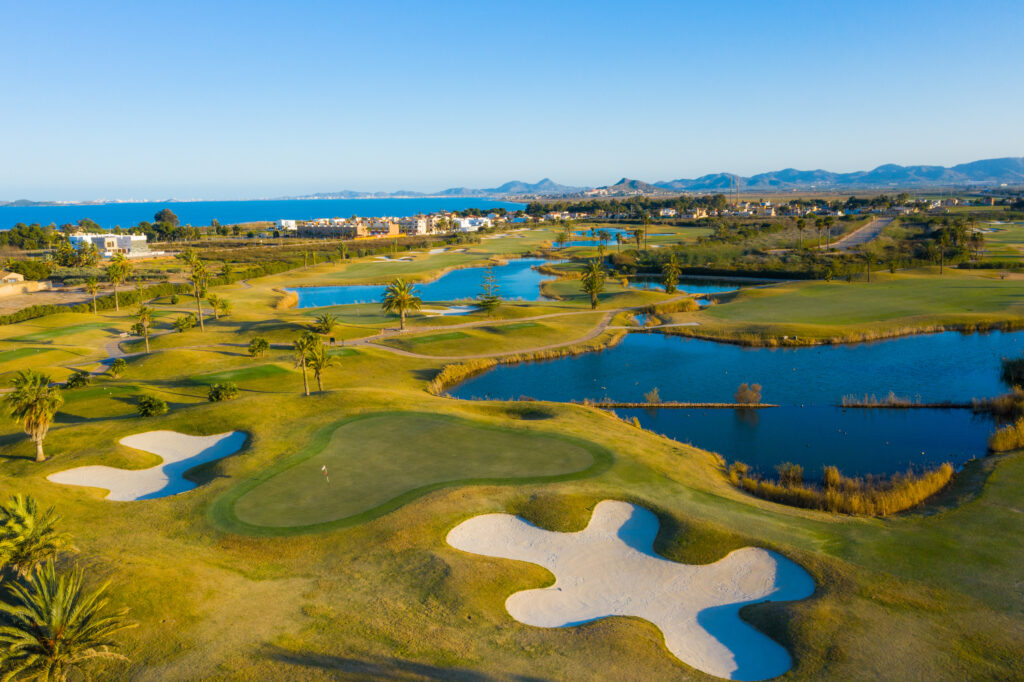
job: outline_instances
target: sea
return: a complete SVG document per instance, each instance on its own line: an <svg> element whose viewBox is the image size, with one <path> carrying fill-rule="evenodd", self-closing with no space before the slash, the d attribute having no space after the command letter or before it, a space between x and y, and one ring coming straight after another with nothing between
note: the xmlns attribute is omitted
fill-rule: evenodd
<svg viewBox="0 0 1024 682"><path fill-rule="evenodd" d="M282 219L305 219L360 216L408 216L445 210L452 211L470 208L488 209L501 207L511 210L525 209L525 204L487 199L465 198L389 198L375 199L268 200L120 203L87 205L27 206L0 206L0 230L7 230L19 223L40 225L75 223L87 217L107 229L133 226L142 221L153 221L154 215L164 208L169 208L177 215L182 225L206 226L215 219L224 225L260 221L274 221Z"/></svg>

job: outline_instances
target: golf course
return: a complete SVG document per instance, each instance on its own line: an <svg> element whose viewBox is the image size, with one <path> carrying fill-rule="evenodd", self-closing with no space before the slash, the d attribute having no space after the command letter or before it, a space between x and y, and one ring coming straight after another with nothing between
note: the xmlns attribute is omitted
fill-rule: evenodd
<svg viewBox="0 0 1024 682"><path fill-rule="evenodd" d="M323 258L268 275L223 278L198 296L186 289L87 312L60 311L0 326L0 381L8 388L28 371L44 374L63 396L45 438L45 460L19 422L6 417L0 430L0 500L25 494L58 514L76 549L59 560L86 568L89 584L111 583L104 596L138 625L116 636L124 660L99 660L89 668L97 679L593 679L769 679L1018 679L1024 676L1024 451L987 452L985 439L938 489L894 514L840 513L765 500L731 480L728 458L659 433L584 400L453 398L461 382L500 367L550 359L612 361L600 352L641 331L749 346L813 347L939 332L1001 330L1011 348L1024 324L1021 275L920 263L832 280L725 281L715 293L688 292L685 276L674 291L632 286L628 274L609 275L592 302L583 268L624 245L553 247L559 231L542 225L443 247ZM505 279L501 269L525 254L546 263L535 297L504 297L488 311L475 273L463 296L387 311L378 300L302 307L289 292L306 287L382 286L391 296L399 277L414 290L464 269ZM631 388L653 410L679 386L701 399L700 386L683 380ZM694 244L706 228L658 228L658 252ZM740 428L752 417L736 387L755 379L735 373L721 380ZM230 250L197 250L210 272L222 271ZM670 585L679 609L662 608L654 597ZM976 371L998 385L998 356ZM231 302L217 314L207 295ZM594 396L607 395L608 386L595 379ZM958 403L994 396L957 394ZM202 326L175 322L199 314Z"/></svg>

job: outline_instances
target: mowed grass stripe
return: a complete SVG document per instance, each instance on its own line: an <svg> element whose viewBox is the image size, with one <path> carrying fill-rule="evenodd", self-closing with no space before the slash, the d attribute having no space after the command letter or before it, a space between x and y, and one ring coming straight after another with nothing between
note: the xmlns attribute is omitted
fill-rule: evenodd
<svg viewBox="0 0 1024 682"><path fill-rule="evenodd" d="M386 412L350 418L319 430L301 453L227 491L211 507L211 519L224 529L251 535L294 535L357 525L386 514L434 490L470 485L507 485L556 482L597 475L611 466L612 454L594 444L555 433L489 425L455 417L413 412ZM331 480L323 476L324 465Z"/></svg>

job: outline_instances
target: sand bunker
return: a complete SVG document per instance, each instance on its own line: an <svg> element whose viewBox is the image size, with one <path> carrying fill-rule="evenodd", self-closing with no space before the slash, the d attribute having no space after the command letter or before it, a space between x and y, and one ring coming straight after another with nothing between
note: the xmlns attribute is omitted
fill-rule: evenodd
<svg viewBox="0 0 1024 682"><path fill-rule="evenodd" d="M688 665L712 675L735 680L761 680L781 675L792 666L787 650L739 618L740 607L764 601L786 601L807 598L814 592L814 581L799 565L771 551L750 547L737 550L709 565L689 565L672 562L654 553L653 544L659 525L656 515L647 510L625 502L605 500L598 504L586 529L575 534L546 531L508 514L484 514L461 523L448 534L447 541L453 547L472 553L530 562L551 570L557 581L550 587L513 593L506 601L506 610L518 621L538 627L567 627L614 615L633 616L648 620L662 630L668 650Z"/></svg>
<svg viewBox="0 0 1024 682"><path fill-rule="evenodd" d="M46 478L55 483L108 489L107 500L130 501L152 499L183 493L196 488L196 484L182 477L185 472L195 467L233 454L242 448L248 436L245 432L235 431L209 436L193 436L171 431L152 431L122 438L120 444L161 456L163 462L157 466L141 470L129 470L97 465L80 467L51 474Z"/></svg>
<svg viewBox="0 0 1024 682"><path fill-rule="evenodd" d="M476 310L476 306L453 306L445 308L432 309L424 308L419 312L427 317L433 317L451 315L463 315L468 314Z"/></svg>

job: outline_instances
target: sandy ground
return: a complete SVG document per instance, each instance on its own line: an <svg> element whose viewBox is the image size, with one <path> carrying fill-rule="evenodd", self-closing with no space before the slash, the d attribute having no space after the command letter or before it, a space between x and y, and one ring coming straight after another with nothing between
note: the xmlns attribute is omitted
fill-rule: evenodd
<svg viewBox="0 0 1024 682"><path fill-rule="evenodd" d="M648 510L623 502L606 500L598 504L586 529L577 533L557 533L544 530L508 514L485 514L459 524L447 535L447 542L454 547L472 553L530 562L547 568L557 577L553 586L515 593L506 600L506 610L518 621L538 627L567 627L614 615L642 617L655 625L664 633L666 647L683 662L706 673L727 679L761 680L781 675L792 666L787 650L739 618L740 607L763 601L784 601L808 598L814 591L814 581L801 566L771 551L750 547L734 551L719 561L705 566L674 563L654 553L653 542L660 526L656 516Z"/></svg>
<svg viewBox="0 0 1024 682"><path fill-rule="evenodd" d="M149 469L131 470L96 465L80 467L51 474L46 479L56 483L98 488L109 490L106 500L129 501L159 498L186 492L195 488L196 484L182 477L187 471L198 466L233 454L242 448L248 437L245 432L235 431L209 436L193 436L172 431L152 431L122 438L120 443L125 446L153 453L164 459L162 463Z"/></svg>

